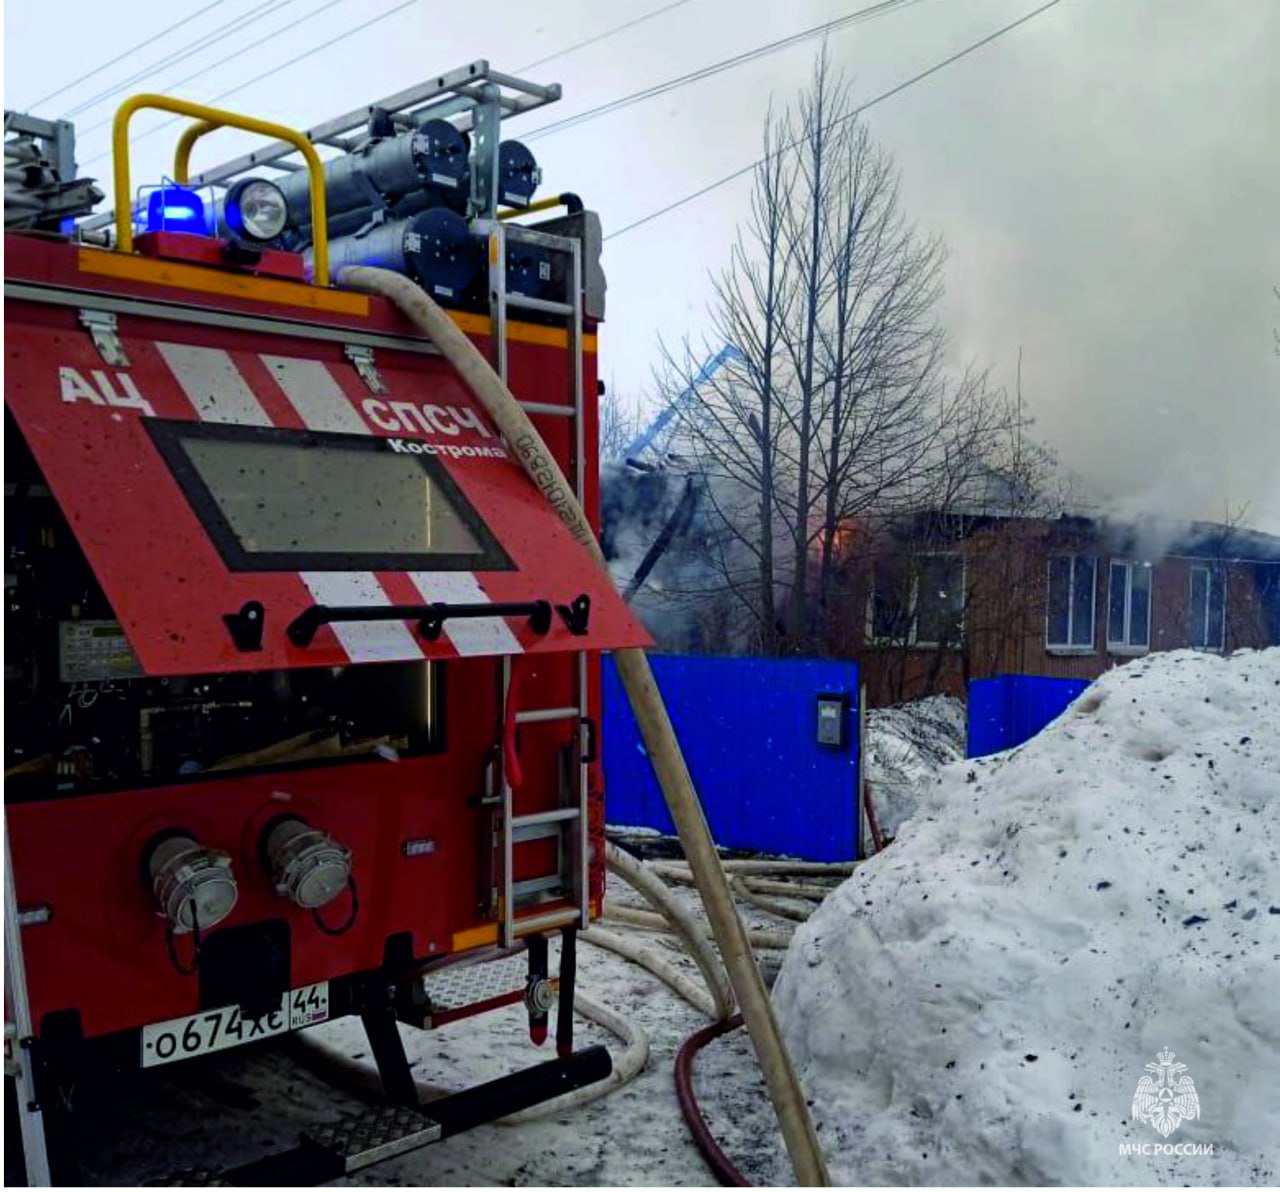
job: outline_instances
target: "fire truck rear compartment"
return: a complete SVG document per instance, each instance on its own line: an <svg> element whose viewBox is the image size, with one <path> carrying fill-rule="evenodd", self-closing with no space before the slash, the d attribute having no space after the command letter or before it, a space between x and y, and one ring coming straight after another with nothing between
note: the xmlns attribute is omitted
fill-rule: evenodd
<svg viewBox="0 0 1280 1192"><path fill-rule="evenodd" d="M47 913L47 921L23 931L36 1019L74 1011L87 1038L202 1009L238 1003L249 1017L284 991L352 972L380 970L389 957L408 967L455 951L455 937L492 917L493 860L485 855L482 801L499 721L493 660L478 659L161 677L142 675L109 604L20 434L6 426L11 455L5 505L11 556L6 578L7 800L23 911ZM155 841L175 832L226 855L238 889L235 907L203 937L197 981L175 973L144 861ZM346 891L316 915L278 891L264 845L284 818L305 825L347 850L359 909L340 943L324 930L342 926L353 906ZM576 723L545 721L520 726L519 754L530 780L515 796L518 815L566 801ZM515 845L513 880L555 891L556 839L536 836ZM550 657L522 662L540 702L560 708L573 702L571 661ZM189 931L175 942L184 964L192 946Z"/></svg>

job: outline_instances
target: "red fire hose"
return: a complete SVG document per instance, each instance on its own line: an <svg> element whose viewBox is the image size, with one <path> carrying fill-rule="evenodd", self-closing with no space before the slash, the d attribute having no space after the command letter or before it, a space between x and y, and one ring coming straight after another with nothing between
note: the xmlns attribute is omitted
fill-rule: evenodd
<svg viewBox="0 0 1280 1192"><path fill-rule="evenodd" d="M675 1061L675 1081L677 1096L682 1114L698 1149L721 1185L728 1187L747 1187L751 1185L724 1152L716 1141L696 1101L693 1086L693 1069L695 1056L706 1044L742 1026L744 1021L739 1013L700 1029L689 1036L680 1047Z"/></svg>

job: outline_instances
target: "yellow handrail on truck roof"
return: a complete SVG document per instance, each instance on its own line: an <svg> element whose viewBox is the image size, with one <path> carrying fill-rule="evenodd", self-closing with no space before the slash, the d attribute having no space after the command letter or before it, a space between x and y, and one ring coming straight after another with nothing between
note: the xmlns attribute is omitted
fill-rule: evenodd
<svg viewBox="0 0 1280 1192"><path fill-rule="evenodd" d="M185 185L189 178L190 155L198 139L217 128L218 124L208 121L202 121L188 126L183 132L175 149L173 180L180 185Z"/></svg>
<svg viewBox="0 0 1280 1192"><path fill-rule="evenodd" d="M129 123L136 111L151 108L189 117L201 122L186 129L180 138L175 155L175 182L183 183L187 180L190 154L196 140L217 128L232 127L294 145L305 159L310 180L310 211L314 235L313 252L315 285L329 286L329 278L326 200L323 165L311 142L302 134L285 126L187 101L152 93L146 93L130 97L118 108L113 123L113 178L115 194L116 247L122 252L131 252L133 247L133 222L128 136Z"/></svg>

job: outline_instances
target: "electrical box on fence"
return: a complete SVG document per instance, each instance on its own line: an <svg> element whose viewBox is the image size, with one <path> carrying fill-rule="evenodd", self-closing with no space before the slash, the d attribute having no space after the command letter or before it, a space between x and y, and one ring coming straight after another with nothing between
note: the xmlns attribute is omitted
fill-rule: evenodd
<svg viewBox="0 0 1280 1192"><path fill-rule="evenodd" d="M842 749L847 747L850 698L847 694L818 694L817 699L817 726L816 739L818 744L829 748Z"/></svg>

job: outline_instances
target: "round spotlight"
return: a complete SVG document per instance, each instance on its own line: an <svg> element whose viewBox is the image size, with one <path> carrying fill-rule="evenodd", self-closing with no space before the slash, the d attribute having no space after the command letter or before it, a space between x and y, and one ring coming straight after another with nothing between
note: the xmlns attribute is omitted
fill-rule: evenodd
<svg viewBox="0 0 1280 1192"><path fill-rule="evenodd" d="M260 178L241 179L230 187L224 203L224 217L231 234L259 243L265 243L277 239L285 229L288 219L288 206L284 193L273 183Z"/></svg>
<svg viewBox="0 0 1280 1192"><path fill-rule="evenodd" d="M304 820L291 816L276 820L265 829L260 846L263 860L277 893L305 909L315 910L328 904L347 886L351 871L351 853L323 832L312 827Z"/></svg>
<svg viewBox="0 0 1280 1192"><path fill-rule="evenodd" d="M144 854L143 867L160 910L172 925L175 934L207 930L226 918L235 906L238 894L229 856L221 851L201 846L195 838L185 832L175 831L155 838Z"/></svg>

